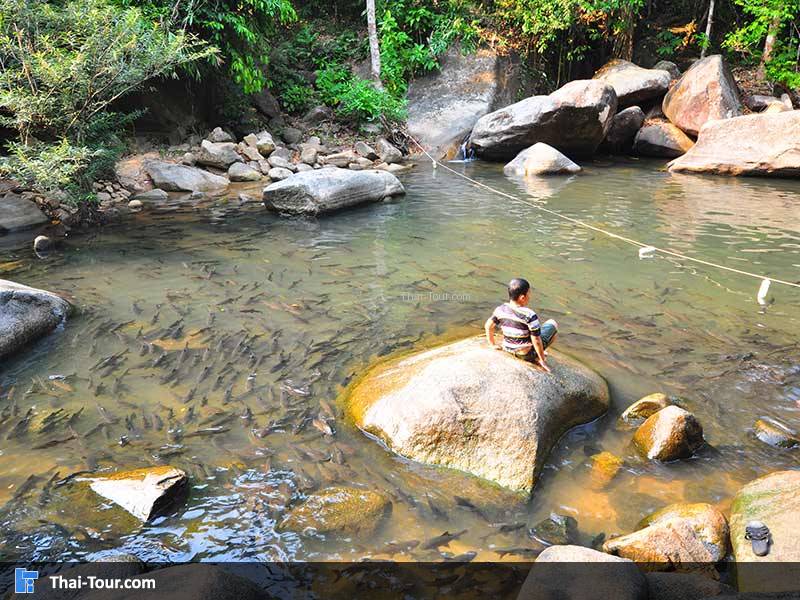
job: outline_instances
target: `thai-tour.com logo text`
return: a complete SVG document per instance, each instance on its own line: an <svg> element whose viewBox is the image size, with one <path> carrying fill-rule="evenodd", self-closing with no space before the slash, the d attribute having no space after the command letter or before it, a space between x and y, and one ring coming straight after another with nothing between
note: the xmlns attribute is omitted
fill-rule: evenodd
<svg viewBox="0 0 800 600"><path fill-rule="evenodd" d="M44 577L38 584L52 590L78 590L82 589L93 590L97 589L114 590L155 590L155 579L141 578L111 578L88 575L76 575L72 576L56 574ZM39 577L38 571L21 568L15 568L15 593L20 594L33 594L35 590L35 584Z"/></svg>

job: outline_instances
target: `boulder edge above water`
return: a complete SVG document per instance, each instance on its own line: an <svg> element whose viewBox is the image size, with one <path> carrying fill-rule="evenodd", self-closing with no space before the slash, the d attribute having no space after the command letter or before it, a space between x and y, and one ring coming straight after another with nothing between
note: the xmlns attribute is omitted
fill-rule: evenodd
<svg viewBox="0 0 800 600"><path fill-rule="evenodd" d="M358 427L382 439L392 451L419 462L461 470L519 492L530 493L551 450L567 430L601 417L610 406L607 384L599 375L574 359L551 349L548 363L554 373L547 374L506 353L489 347L482 337L463 340L389 360L375 366L350 389L346 399L348 415Z"/></svg>
<svg viewBox="0 0 800 600"><path fill-rule="evenodd" d="M313 216L370 202L377 202L384 199L405 194L405 189L397 177L389 172L380 170L363 170L357 171L339 168L327 168L318 170L301 172L279 182L274 183L264 188L263 199L265 206L270 210L286 214Z"/></svg>
<svg viewBox="0 0 800 600"><path fill-rule="evenodd" d="M94 492L118 505L143 522L147 521L170 510L185 499L188 494L188 479L184 471L170 466L157 466L116 473L95 479L90 483L90 487Z"/></svg>
<svg viewBox="0 0 800 600"><path fill-rule="evenodd" d="M72 311L72 307L69 302L57 295L47 291L26 286L9 281L0 279L0 359L11 355L30 343L50 332L63 322Z"/></svg>

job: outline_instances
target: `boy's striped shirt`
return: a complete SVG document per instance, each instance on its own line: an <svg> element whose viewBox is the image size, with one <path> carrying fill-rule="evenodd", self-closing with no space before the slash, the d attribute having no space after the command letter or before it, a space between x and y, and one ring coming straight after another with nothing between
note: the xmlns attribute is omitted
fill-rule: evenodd
<svg viewBox="0 0 800 600"><path fill-rule="evenodd" d="M492 315L493 322L501 327L503 338L503 348L511 352L532 346L532 336L537 337L541 336L540 324L537 314L530 308L513 306L508 303L504 303L496 308Z"/></svg>

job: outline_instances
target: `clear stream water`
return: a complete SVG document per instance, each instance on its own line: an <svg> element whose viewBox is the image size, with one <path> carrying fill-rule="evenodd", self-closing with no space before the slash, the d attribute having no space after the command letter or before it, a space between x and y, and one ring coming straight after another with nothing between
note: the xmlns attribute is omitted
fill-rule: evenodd
<svg viewBox="0 0 800 600"><path fill-rule="evenodd" d="M740 485L772 470L798 467L798 451L773 449L753 437L753 420L766 415L800 428L800 291L772 285L774 303L763 309L756 302L758 281L660 258L639 260L636 249L475 188L422 162L403 179L409 193L403 200L360 208L314 221L280 218L231 198L203 206L184 204L141 212L122 224L70 239L57 253L41 261L26 248L3 251L0 276L68 295L81 310L63 328L0 368L0 456L0 552L4 559L93 559L124 550L147 560L357 560L365 557L439 561L439 552L417 549L390 554L386 545L467 530L445 550L455 555L474 549L478 560L527 559L541 548L525 531L553 512L575 517L583 544L602 534L627 533L648 513L676 500L705 501L726 507ZM553 453L529 503L461 473L417 465L394 455L346 423L338 400L345 385L379 357L480 331L485 318L504 297L504 281L524 275L535 285L533 304L543 316L560 320L559 347L597 369L611 385L612 407L606 418L568 433ZM523 181L504 178L501 166L477 162L455 166L482 181L614 231L694 256L795 281L800 280L800 182L670 175L657 162L597 162L576 177ZM366 540L308 538L275 529L287 509L311 492L339 482L380 490L392 497L393 511L376 536ZM52 483L78 471L109 471L169 463L191 474L191 497L179 513L144 526L76 481L59 487ZM618 416L632 401L655 390L673 394L702 421L709 446L691 461L662 465L641 461L629 446L632 430L619 426ZM592 485L590 456L605 449L623 458L625 466L605 490ZM327 437L312 424L320 413L336 432ZM498 523L525 523L523 528L499 534ZM469 499L478 511L460 505L455 496ZM16 425L31 408L28 426Z"/></svg>

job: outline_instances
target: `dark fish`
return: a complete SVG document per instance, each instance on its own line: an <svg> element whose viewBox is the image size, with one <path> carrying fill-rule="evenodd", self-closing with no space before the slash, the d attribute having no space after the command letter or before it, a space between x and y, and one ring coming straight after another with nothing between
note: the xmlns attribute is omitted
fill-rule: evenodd
<svg viewBox="0 0 800 600"><path fill-rule="evenodd" d="M448 530L442 534L426 541L422 548L425 549L436 549L441 546L447 546L450 542L459 538L467 532L466 529L459 532L451 534Z"/></svg>
<svg viewBox="0 0 800 600"><path fill-rule="evenodd" d="M501 558L508 554L527 557L534 557L538 556L541 552L541 550L537 549L521 547L516 548L496 549L495 551Z"/></svg>
<svg viewBox="0 0 800 600"><path fill-rule="evenodd" d="M431 511L435 518L440 519L448 520L449 518L446 512L434 502L429 494L426 494L427 503Z"/></svg>
<svg viewBox="0 0 800 600"><path fill-rule="evenodd" d="M501 523L492 527L496 527L496 530L488 534L481 539L485 540L492 536L501 534L505 534L520 530L520 529L524 528L526 524L523 522L519 522L515 523Z"/></svg>
<svg viewBox="0 0 800 600"><path fill-rule="evenodd" d="M32 449L36 450L48 448L56 446L70 441L76 439L76 435L72 434L64 438L58 439L53 439L46 442L41 443L32 447Z"/></svg>
<svg viewBox="0 0 800 600"><path fill-rule="evenodd" d="M392 542L386 543L383 549L383 552L391 556L402 553L406 553L414 549L420 544L420 540L410 540L403 542Z"/></svg>
<svg viewBox="0 0 800 600"><path fill-rule="evenodd" d="M210 427L203 429L201 429L185 434L184 437L197 437L213 435L224 433L230 430L230 427L219 426L214 427Z"/></svg>
<svg viewBox="0 0 800 600"><path fill-rule="evenodd" d="M454 499L459 507L469 510L473 512L485 520L489 520L484 512L478 507L470 501L468 499L455 495Z"/></svg>

